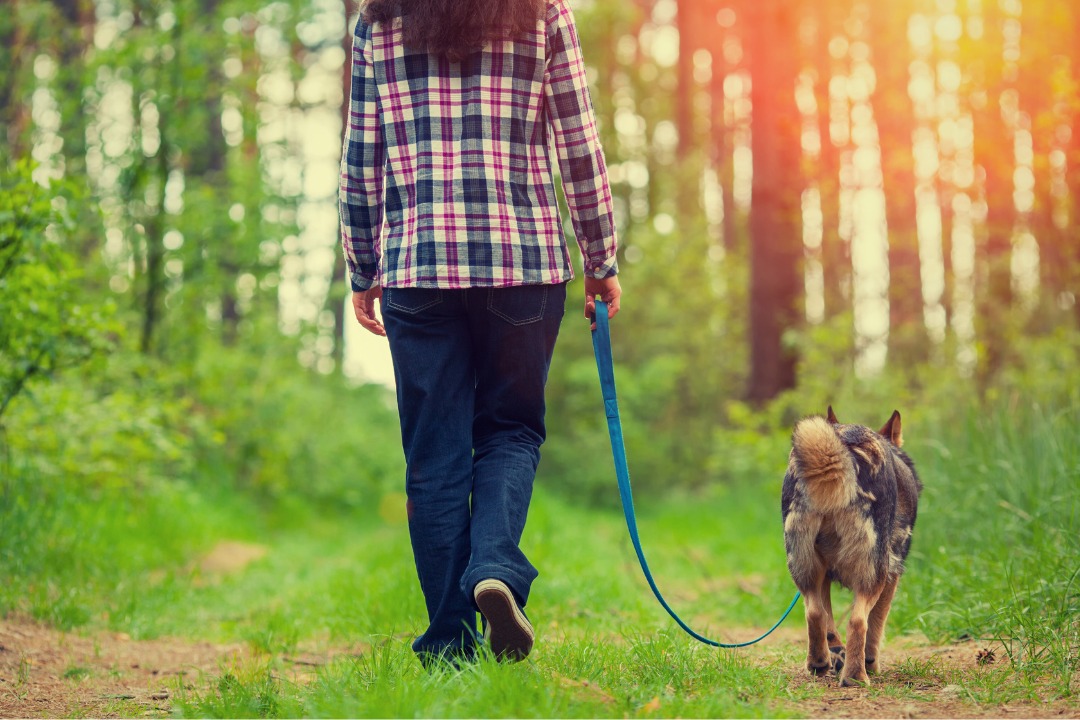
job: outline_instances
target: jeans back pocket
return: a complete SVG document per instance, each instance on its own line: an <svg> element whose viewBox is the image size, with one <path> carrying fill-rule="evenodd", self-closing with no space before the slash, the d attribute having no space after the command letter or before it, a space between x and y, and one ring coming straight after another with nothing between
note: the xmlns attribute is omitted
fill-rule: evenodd
<svg viewBox="0 0 1080 720"><path fill-rule="evenodd" d="M522 326L540 321L548 310L549 299L554 307L553 290L564 286L540 285L527 285L502 288L494 288L488 291L488 311L513 326Z"/></svg>
<svg viewBox="0 0 1080 720"><path fill-rule="evenodd" d="M407 314L412 315L438 305L442 300L442 291L438 288L384 288L383 293L383 299L387 307Z"/></svg>

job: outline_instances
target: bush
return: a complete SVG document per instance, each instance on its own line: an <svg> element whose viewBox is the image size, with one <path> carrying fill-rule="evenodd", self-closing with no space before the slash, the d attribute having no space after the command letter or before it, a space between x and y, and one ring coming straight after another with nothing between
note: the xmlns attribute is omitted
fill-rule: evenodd
<svg viewBox="0 0 1080 720"><path fill-rule="evenodd" d="M0 319L0 420L14 399L26 390L32 380L49 376L60 368L80 363L106 344L104 311L79 302L78 274L73 257L63 246L65 235L72 227L66 210L72 199L62 193L71 191L67 185L53 189L32 180L33 169L29 162L21 161L0 170Z"/></svg>

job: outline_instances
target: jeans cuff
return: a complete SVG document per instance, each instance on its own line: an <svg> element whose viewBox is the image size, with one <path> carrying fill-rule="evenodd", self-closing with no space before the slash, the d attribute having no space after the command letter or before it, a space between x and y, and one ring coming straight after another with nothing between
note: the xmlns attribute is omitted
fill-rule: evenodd
<svg viewBox="0 0 1080 720"><path fill-rule="evenodd" d="M532 583L536 576L535 570L532 578L526 578L520 574L498 565L483 565L468 570L462 580L461 588L475 605L475 600L473 592L477 584L486 579L496 579L505 583L511 590L519 607L524 608L527 602Z"/></svg>

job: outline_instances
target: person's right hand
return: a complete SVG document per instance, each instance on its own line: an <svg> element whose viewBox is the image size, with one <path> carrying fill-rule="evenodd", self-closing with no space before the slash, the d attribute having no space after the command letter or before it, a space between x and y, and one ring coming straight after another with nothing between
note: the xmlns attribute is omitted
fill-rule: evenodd
<svg viewBox="0 0 1080 720"><path fill-rule="evenodd" d="M352 304L356 318L361 326L373 334L386 337L385 328L375 314L374 301L382 296L381 286L375 285L364 291L353 291L352 298Z"/></svg>
<svg viewBox="0 0 1080 720"><path fill-rule="evenodd" d="M584 280L586 297L584 314L586 318L592 318L595 312L595 300L597 296L608 305L608 318L613 319L620 309L621 287L617 276L613 275L603 279L598 279L586 276ZM592 321L591 329L596 330L596 324Z"/></svg>

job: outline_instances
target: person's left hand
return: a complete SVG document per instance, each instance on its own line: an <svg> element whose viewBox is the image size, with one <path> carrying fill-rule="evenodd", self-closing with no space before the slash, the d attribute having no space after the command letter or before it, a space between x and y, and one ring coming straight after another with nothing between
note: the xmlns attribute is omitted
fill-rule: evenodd
<svg viewBox="0 0 1080 720"><path fill-rule="evenodd" d="M374 285L367 290L363 291L353 291L352 298L352 304L357 319L360 325L373 334L385 337L386 333L384 326L375 315L374 300L381 299L382 293L380 285Z"/></svg>
<svg viewBox="0 0 1080 720"><path fill-rule="evenodd" d="M608 318L612 319L620 311L622 290L617 275L612 275L603 279L598 279L587 276L584 278L585 292L585 318L593 318L595 311L595 298L598 297L607 304L608 312ZM595 318L591 323L591 330L596 331Z"/></svg>

